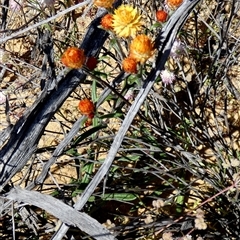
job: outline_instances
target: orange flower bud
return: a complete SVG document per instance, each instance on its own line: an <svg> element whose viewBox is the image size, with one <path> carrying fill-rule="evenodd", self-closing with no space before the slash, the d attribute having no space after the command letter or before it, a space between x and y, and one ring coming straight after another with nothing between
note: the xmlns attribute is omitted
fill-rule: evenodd
<svg viewBox="0 0 240 240"><path fill-rule="evenodd" d="M102 17L101 22L101 26L106 30L112 30L113 19L113 15L111 14L106 14L106 15Z"/></svg>
<svg viewBox="0 0 240 240"><path fill-rule="evenodd" d="M111 8L115 0L95 0L94 3L97 7L110 8Z"/></svg>
<svg viewBox="0 0 240 240"><path fill-rule="evenodd" d="M86 122L85 121L85 126L88 127L91 125L92 125L92 118L88 118Z"/></svg>
<svg viewBox="0 0 240 240"><path fill-rule="evenodd" d="M170 8L175 9L179 7L183 2L183 0L166 0L166 3Z"/></svg>
<svg viewBox="0 0 240 240"><path fill-rule="evenodd" d="M88 58L86 62L86 65L90 71L94 70L96 67L98 62L96 58L92 56L88 57Z"/></svg>
<svg viewBox="0 0 240 240"><path fill-rule="evenodd" d="M77 69L81 68L84 63L86 59L85 55L84 54L84 50L76 47L69 47L63 54L61 58L62 63L67 67Z"/></svg>
<svg viewBox="0 0 240 240"><path fill-rule="evenodd" d="M81 113L82 114L88 116L89 118L93 118L94 116L95 107L92 101L86 98L87 99L84 99L80 100L80 101L78 105L79 110Z"/></svg>
<svg viewBox="0 0 240 240"><path fill-rule="evenodd" d="M94 112L91 113L87 115L88 117L88 119L93 119L94 117Z"/></svg>
<svg viewBox="0 0 240 240"><path fill-rule="evenodd" d="M146 62L153 54L154 46L150 38L146 35L142 34L143 35L139 35L135 38L133 40L130 45L130 58L132 58L141 63L142 64Z"/></svg>
<svg viewBox="0 0 240 240"><path fill-rule="evenodd" d="M166 12L163 10L158 10L156 13L156 17L159 22L165 22L168 16L167 12Z"/></svg>
<svg viewBox="0 0 240 240"><path fill-rule="evenodd" d="M126 57L128 58L123 59L122 64L123 69L125 72L132 73L137 73L137 64L136 60L130 57Z"/></svg>

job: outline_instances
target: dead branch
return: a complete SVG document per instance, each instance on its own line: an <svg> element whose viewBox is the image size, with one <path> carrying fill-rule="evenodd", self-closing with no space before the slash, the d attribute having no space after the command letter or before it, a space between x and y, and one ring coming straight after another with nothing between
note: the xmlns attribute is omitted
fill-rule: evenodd
<svg viewBox="0 0 240 240"><path fill-rule="evenodd" d="M19 188L14 188L7 194L7 198L11 200L16 201L20 203L27 203L38 207L45 210L59 219L66 224L77 227L81 230L85 232L95 239L107 240L111 240L116 239L112 234L97 221L88 215L84 213L79 212L75 209L72 208L61 201L49 195L47 195L34 191L30 191Z"/></svg>

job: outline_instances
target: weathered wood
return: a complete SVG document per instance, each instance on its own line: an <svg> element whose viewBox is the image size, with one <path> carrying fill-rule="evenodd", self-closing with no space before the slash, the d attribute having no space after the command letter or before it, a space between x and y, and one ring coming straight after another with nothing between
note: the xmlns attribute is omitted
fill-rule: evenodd
<svg viewBox="0 0 240 240"><path fill-rule="evenodd" d="M0 152L0 192L3 188L14 175L24 167L36 149L37 144L43 133L46 126L54 114L61 106L65 100L79 84L85 80L86 76L81 70L72 70L65 76L59 79L57 88L53 86L49 88L46 87L34 104L21 118L12 129L9 139ZM101 17L98 17L92 22L84 39L81 47L84 48L86 55L97 55L106 39L108 35L107 32L98 28Z"/></svg>
<svg viewBox="0 0 240 240"><path fill-rule="evenodd" d="M68 225L77 227L84 232L88 234L95 239L104 240L112 240L116 239L110 232L97 221L86 214L79 212L61 201L49 195L45 195L36 191L30 191L18 188L14 188L7 194L7 198L11 200L16 201L20 203L27 203L38 207L46 211L62 221L63 222Z"/></svg>

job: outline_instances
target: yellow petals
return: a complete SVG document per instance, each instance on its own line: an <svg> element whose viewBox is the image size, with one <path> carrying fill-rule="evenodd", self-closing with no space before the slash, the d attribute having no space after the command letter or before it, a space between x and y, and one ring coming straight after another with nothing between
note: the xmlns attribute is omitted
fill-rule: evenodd
<svg viewBox="0 0 240 240"><path fill-rule="evenodd" d="M141 16L138 12L137 9L134 8L130 5L121 5L121 6L117 8L114 12L113 17L113 29L116 34L120 37L127 37L131 36L132 37L136 36L137 32L141 30L142 24L141 20Z"/></svg>

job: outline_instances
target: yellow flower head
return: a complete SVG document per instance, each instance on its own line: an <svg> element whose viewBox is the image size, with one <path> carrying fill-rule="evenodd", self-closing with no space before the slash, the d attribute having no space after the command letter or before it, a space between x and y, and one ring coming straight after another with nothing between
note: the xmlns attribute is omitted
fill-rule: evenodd
<svg viewBox="0 0 240 240"><path fill-rule="evenodd" d="M141 34L143 35L139 35L135 38L133 40L130 45L130 57L134 59L142 64L146 62L153 54L154 50L154 46L152 41L147 35Z"/></svg>
<svg viewBox="0 0 240 240"><path fill-rule="evenodd" d="M133 38L136 34L141 28L142 24L141 20L141 16L138 12L137 9L134 8L130 5L121 5L121 6L117 8L114 12L113 17L113 25L112 25L115 32L119 37L127 37L132 36Z"/></svg>
<svg viewBox="0 0 240 240"><path fill-rule="evenodd" d="M94 0L94 4L98 7L109 8L111 8L115 0Z"/></svg>

